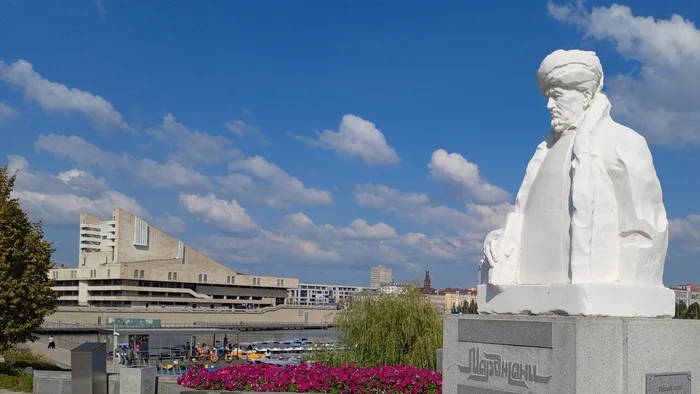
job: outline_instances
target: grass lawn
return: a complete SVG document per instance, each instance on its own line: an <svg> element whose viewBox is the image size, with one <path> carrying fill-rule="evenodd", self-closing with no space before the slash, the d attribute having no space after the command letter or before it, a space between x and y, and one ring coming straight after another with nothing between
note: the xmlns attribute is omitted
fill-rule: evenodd
<svg viewBox="0 0 700 394"><path fill-rule="evenodd" d="M30 374L25 374L23 369L30 367L36 370L46 370L59 371L64 370L52 362L44 357L36 354L27 348L20 346L7 351L3 354L5 362L0 363L0 389L5 389L13 391L27 392L31 393L33 389L33 376Z"/></svg>

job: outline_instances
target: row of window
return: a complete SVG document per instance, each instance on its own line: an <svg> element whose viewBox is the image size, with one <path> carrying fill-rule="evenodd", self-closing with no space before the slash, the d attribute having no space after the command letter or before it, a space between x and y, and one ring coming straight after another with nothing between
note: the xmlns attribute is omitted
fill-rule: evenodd
<svg viewBox="0 0 700 394"><path fill-rule="evenodd" d="M134 278L144 278L144 270L134 270L133 277Z"/></svg>
<svg viewBox="0 0 700 394"><path fill-rule="evenodd" d="M277 286L284 286L284 280L282 279L277 279Z"/></svg>
<svg viewBox="0 0 700 394"><path fill-rule="evenodd" d="M177 280L177 272L168 272L168 280Z"/></svg>
<svg viewBox="0 0 700 394"><path fill-rule="evenodd" d="M199 282L207 283L207 274L199 274Z"/></svg>
<svg viewBox="0 0 700 394"><path fill-rule="evenodd" d="M233 284L235 280L235 276L227 276L227 284Z"/></svg>

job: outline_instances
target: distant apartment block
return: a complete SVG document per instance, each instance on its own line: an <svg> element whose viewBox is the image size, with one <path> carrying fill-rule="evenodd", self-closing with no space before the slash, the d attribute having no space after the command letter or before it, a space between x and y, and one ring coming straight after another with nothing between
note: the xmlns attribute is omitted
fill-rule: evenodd
<svg viewBox="0 0 700 394"><path fill-rule="evenodd" d="M676 303L683 302L687 306L700 301L700 287L694 284L685 284L670 288L675 292L675 299Z"/></svg>
<svg viewBox="0 0 700 394"><path fill-rule="evenodd" d="M159 306L171 308L244 309L271 307L284 304L289 289L296 289L300 281L295 278L262 276L242 274L229 268L124 210L116 207L110 220L105 221L86 213L80 214L79 262L77 267L51 269L49 275L54 281L53 288L60 292L59 306L114 307L121 308Z"/></svg>
<svg viewBox="0 0 700 394"><path fill-rule="evenodd" d="M298 305L302 306L315 305L339 305L346 304L349 299L364 290L364 287L337 285L309 284L299 284L296 289L289 289L286 304L289 305Z"/></svg>
<svg viewBox="0 0 700 394"><path fill-rule="evenodd" d="M383 284L387 284L393 282L393 273L391 268L388 268L382 265L377 265L379 266L372 267L370 271L370 288L376 289L380 288Z"/></svg>

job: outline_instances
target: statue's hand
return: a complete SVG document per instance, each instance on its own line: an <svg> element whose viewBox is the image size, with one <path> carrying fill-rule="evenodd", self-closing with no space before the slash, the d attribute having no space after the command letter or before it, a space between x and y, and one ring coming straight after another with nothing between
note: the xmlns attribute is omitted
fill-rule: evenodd
<svg viewBox="0 0 700 394"><path fill-rule="evenodd" d="M489 233L486 237L484 244L484 257L490 268L493 268L496 263L498 263L499 259L498 243L499 243L503 233L503 229L498 229Z"/></svg>

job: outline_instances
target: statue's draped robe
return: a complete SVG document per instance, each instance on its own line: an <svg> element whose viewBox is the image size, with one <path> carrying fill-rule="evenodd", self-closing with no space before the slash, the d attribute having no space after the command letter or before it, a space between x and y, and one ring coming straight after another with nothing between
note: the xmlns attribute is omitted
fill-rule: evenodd
<svg viewBox="0 0 700 394"><path fill-rule="evenodd" d="M526 170L526 175L516 198L515 215L522 215L522 227L520 231L520 246L513 283L528 284L550 284L608 282L618 282L661 285L668 238L668 227L661 189L645 139L632 130L613 121L610 116L610 104L605 94L597 93L579 126L555 142L553 132L538 147Z"/></svg>

